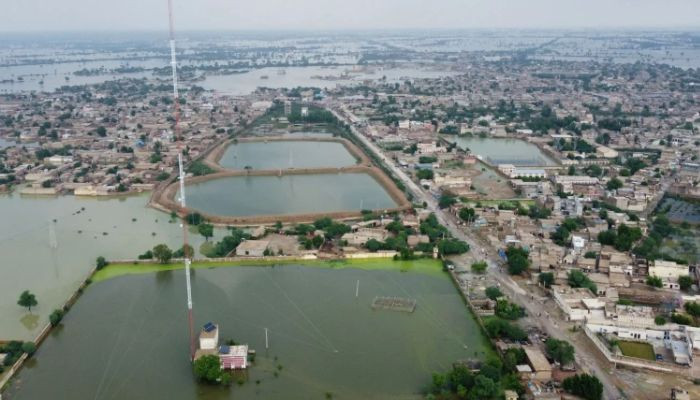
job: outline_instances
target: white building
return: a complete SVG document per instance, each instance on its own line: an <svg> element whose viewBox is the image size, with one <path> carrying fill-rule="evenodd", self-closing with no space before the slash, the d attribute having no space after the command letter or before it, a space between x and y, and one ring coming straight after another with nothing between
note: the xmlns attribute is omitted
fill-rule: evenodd
<svg viewBox="0 0 700 400"><path fill-rule="evenodd" d="M573 247L575 251L581 251L585 246L585 239L582 237L574 235L572 235L571 242Z"/></svg>
<svg viewBox="0 0 700 400"><path fill-rule="evenodd" d="M210 322L205 324L200 334L199 339L200 349L205 350L215 350L218 346L219 338L219 334L218 325L213 324Z"/></svg>

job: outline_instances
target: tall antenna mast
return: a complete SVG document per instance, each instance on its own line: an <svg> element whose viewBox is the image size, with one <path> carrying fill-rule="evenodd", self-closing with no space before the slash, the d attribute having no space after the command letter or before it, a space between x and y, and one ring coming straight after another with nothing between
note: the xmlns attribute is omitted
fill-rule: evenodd
<svg viewBox="0 0 700 400"><path fill-rule="evenodd" d="M194 360L195 348L193 322L191 283L190 267L192 254L188 251L188 231L186 218L182 219L183 237L183 255L185 267L187 298L189 334L190 350L190 359ZM174 128L175 140L179 140L179 100L176 56L172 0L168 0L169 26L169 41L171 53L171 61L173 92L174 114ZM185 183L185 174L183 166L183 155L181 151L178 155L180 194L180 204L183 210L186 210Z"/></svg>
<svg viewBox="0 0 700 400"><path fill-rule="evenodd" d="M194 339L193 320L191 284L190 267L192 255L188 249L188 243L187 222L185 217L182 222L183 232L183 255L185 267L187 298L188 316L188 320L190 340L190 356L193 360L195 350ZM186 210L185 181L185 175L182 158L182 154L178 154L179 173L180 193L180 204L183 210Z"/></svg>

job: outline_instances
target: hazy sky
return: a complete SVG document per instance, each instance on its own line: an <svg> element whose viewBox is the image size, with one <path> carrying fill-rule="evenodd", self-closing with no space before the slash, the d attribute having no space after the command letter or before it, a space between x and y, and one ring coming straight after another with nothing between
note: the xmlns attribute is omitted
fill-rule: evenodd
<svg viewBox="0 0 700 400"><path fill-rule="evenodd" d="M462 28L500 28L663 27L700 28L700 0L174 0L176 28L182 30L213 30L336 29ZM161 30L167 28L167 0L4 0L0 8L0 31L85 30Z"/></svg>

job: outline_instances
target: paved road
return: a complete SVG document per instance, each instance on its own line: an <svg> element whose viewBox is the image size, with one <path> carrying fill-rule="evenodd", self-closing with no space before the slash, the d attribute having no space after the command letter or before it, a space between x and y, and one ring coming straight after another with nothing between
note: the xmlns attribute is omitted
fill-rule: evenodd
<svg viewBox="0 0 700 400"><path fill-rule="evenodd" d="M539 324L539 328L551 337L562 340L566 339L574 346L576 354L576 361L585 371L593 373L600 379L604 386L604 398L609 399L617 399L622 397L621 393L611 380L608 374L595 358L587 355L589 349L574 341L566 327L556 321L553 316L549 314L544 303L535 300L508 275L502 271L496 256L496 250L487 245L482 244L473 236L465 232L458 224L453 216L438 207L438 202L432 195L421 188L376 145L364 135L351 123L343 110L339 111L331 109L335 116L349 124L353 133L368 148L403 182L413 195L415 200L427 204L427 208L435 214L439 222L448 228L453 236L468 243L472 251L484 258L489 266L488 272L495 277L512 300L526 309L530 318Z"/></svg>

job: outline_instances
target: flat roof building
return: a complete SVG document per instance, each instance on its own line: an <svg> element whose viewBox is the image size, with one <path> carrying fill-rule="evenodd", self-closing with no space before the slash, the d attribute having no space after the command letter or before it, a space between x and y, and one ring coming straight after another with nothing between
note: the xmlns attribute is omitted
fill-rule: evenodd
<svg viewBox="0 0 700 400"><path fill-rule="evenodd" d="M269 240L245 240L239 244L234 253L238 256L242 256L261 257L265 255L265 252L268 248L269 244Z"/></svg>
<svg viewBox="0 0 700 400"><path fill-rule="evenodd" d="M533 370L533 378L540 381L548 381L552 379L552 369L551 365L542 352L542 351L535 347L529 346L524 346L523 349L525 352L529 364Z"/></svg>

